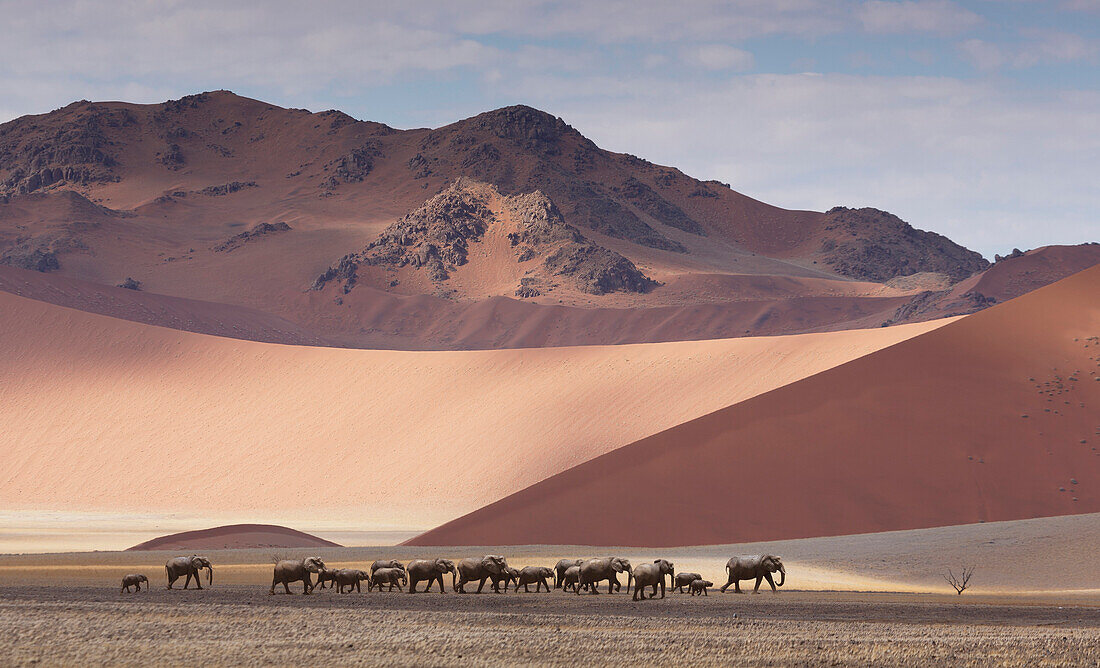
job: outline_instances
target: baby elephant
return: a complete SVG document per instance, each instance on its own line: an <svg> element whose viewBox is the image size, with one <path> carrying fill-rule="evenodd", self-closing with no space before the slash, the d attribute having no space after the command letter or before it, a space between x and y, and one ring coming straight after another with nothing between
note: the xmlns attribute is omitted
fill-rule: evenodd
<svg viewBox="0 0 1100 668"><path fill-rule="evenodd" d="M517 592L522 584L525 593L529 592L528 585L532 583L536 583L536 593L540 592L540 587L545 587L547 592L550 593L550 586L548 580L552 581L554 576L554 570L550 568L529 566L519 571L518 577L515 581L515 588Z"/></svg>
<svg viewBox="0 0 1100 668"><path fill-rule="evenodd" d="M326 567L320 570L317 574L317 580L313 587L316 588L325 589L328 582L333 587L335 587L337 569L331 569Z"/></svg>
<svg viewBox="0 0 1100 668"><path fill-rule="evenodd" d="M142 582L146 583L146 590L148 590L148 580L146 576L142 574L127 574L122 580L122 586L120 593L124 592L129 592L131 585L135 587L137 591L141 591L141 584Z"/></svg>
<svg viewBox="0 0 1100 668"><path fill-rule="evenodd" d="M707 588L713 586L713 582L701 579L696 579L689 584L690 595L694 596L700 594L707 597Z"/></svg>
<svg viewBox="0 0 1100 668"><path fill-rule="evenodd" d="M580 566L571 566L565 569L559 582L562 587L563 591L568 591L572 590L576 593L580 570Z"/></svg>
<svg viewBox="0 0 1100 668"><path fill-rule="evenodd" d="M694 580L701 579L701 575L697 573L684 572L682 573L677 573L673 579L672 588L675 591L683 592L683 587L689 587Z"/></svg>
<svg viewBox="0 0 1100 668"><path fill-rule="evenodd" d="M403 591L402 585L407 584L407 577L404 568L378 568L374 573L368 585L368 591L372 590L376 585L380 592L385 584L389 585L388 591L392 591L395 584L399 591Z"/></svg>
<svg viewBox="0 0 1100 668"><path fill-rule="evenodd" d="M368 581L368 593L371 589L371 575L365 571L353 569L342 569L335 571L333 579L333 586L337 587L338 593L345 593L343 588L348 587L348 594L353 590L361 593L360 581Z"/></svg>

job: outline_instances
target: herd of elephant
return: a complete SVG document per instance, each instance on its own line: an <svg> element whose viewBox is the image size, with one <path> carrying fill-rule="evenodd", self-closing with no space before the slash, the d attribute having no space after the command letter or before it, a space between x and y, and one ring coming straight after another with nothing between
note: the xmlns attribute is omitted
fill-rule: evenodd
<svg viewBox="0 0 1100 668"><path fill-rule="evenodd" d="M502 555L487 555L480 558L468 558L455 562L449 559L420 559L404 564L396 560L378 560L373 563L369 572L356 569L331 569L318 557L279 561L275 564L270 594L281 584L289 595L291 583L303 582L303 594L309 594L319 586L323 589L328 585L342 593L361 590L361 583L366 582L368 592L375 588L415 592L419 583L426 583L424 591L430 591L434 583L438 583L440 593L444 593L444 574L451 573L453 591L463 593L467 584L478 582L477 593L481 592L487 581L496 593L507 592L509 586L529 592L529 586L534 585L536 594L545 588L548 593L554 588L579 594L584 591L597 595L599 585L606 580L608 594L621 590L618 574L627 573L627 590L634 586L633 601L646 599L646 588L652 588L648 598L665 597L667 575L671 589L683 592L685 586L692 595L705 595L713 583L704 579L697 573L676 573L672 562L661 558L634 567L629 560L618 557L560 560L554 568L529 566L519 569L511 567ZM774 593L778 588L771 574L780 573L779 587L785 583L785 568L779 556L771 555L734 556L725 565L729 581L719 589L723 592L732 585L737 593L741 593L739 581L755 579L754 593L758 592L762 581L766 580ZM201 590L200 571L207 570L208 585L212 585L213 567L208 558L194 555L170 559L165 566L168 590L180 578L186 576L183 589L188 589L192 577ZM129 592L132 585L139 592L143 581L148 586L148 578L141 574L129 574L122 579L122 591Z"/></svg>

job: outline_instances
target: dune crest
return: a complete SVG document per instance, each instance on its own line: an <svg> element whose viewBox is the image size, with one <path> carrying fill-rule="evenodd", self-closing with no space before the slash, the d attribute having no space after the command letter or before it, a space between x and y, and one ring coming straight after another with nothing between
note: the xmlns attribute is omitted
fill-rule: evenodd
<svg viewBox="0 0 1100 668"><path fill-rule="evenodd" d="M411 545L464 544L561 544L675 546L852 534L1100 511L1100 423L1100 267L1093 267L1052 285L895 345L612 451L409 541Z"/></svg>
<svg viewBox="0 0 1100 668"><path fill-rule="evenodd" d="M415 530L437 525L620 446L943 325L939 322L850 332L641 345L460 352L408 352L284 346L200 335L94 315L0 293L0 421L17 447L0 450L0 507L8 510L101 511L112 513L241 513L299 527L321 516L355 530Z"/></svg>

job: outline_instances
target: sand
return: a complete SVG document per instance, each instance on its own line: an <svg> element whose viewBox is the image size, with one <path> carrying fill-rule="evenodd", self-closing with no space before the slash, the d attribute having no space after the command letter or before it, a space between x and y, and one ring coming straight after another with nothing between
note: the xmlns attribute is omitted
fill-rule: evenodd
<svg viewBox="0 0 1100 668"><path fill-rule="evenodd" d="M190 551L216 549L256 549L279 548L342 547L339 544L290 528L266 524L236 524L178 533L159 537L128 548L128 551L146 551L167 550Z"/></svg>
<svg viewBox="0 0 1100 668"><path fill-rule="evenodd" d="M1094 665L1100 658L1100 514L855 536L666 550L614 550L638 562L660 555L674 560L678 570L695 570L717 582L728 555L756 552L780 554L787 564L788 580L780 594L721 594L713 590L704 598L670 592L665 600L634 602L625 594L592 596L564 593L446 594L369 593L340 595L327 590L310 596L268 595L272 553L262 550L221 550L208 552L216 567L215 586L203 591L165 591L162 564L173 552L118 552L0 557L0 622L8 632L0 635L0 651L13 662L148 664L240 664L441 665L674 663L691 665L884 664L951 665ZM329 565L363 567L375 559L502 552L512 565L551 564L559 557L604 552L590 546L525 546L521 547L325 548L285 551L285 555L321 554ZM958 597L939 578L940 570L962 564L976 565L972 588ZM147 572L153 583L152 591L119 595L116 581L128 572Z"/></svg>
<svg viewBox="0 0 1100 668"><path fill-rule="evenodd" d="M872 532L1100 511L1100 267L1094 267L1044 288L898 344L649 437L589 461L416 538L414 544L522 544L533 543L670 546Z"/></svg>
<svg viewBox="0 0 1100 668"><path fill-rule="evenodd" d="M333 530L405 530L429 528L622 445L943 325L943 322L840 333L643 345L467 352L393 352L276 345L192 334L72 310L0 293L0 417L9 446L0 450L0 509L8 511L114 514L123 520L127 515L182 515L204 519L198 526L254 521ZM125 548L133 541L104 547Z"/></svg>

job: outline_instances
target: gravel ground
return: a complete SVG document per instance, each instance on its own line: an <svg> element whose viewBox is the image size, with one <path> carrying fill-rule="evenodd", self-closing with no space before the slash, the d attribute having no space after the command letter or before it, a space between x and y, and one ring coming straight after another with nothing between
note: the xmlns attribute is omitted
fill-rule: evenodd
<svg viewBox="0 0 1100 668"><path fill-rule="evenodd" d="M291 665L498 665L502 664L867 665L919 665L1100 666L1100 608L1095 605L1060 606L1043 602L982 597L785 591L780 594L713 594L704 598L672 593L667 599L632 603L626 594L579 597L563 593L482 595L381 593L269 596L262 586L228 585L201 591L168 591L161 588L127 596L100 586L0 586L0 663L7 665Z"/></svg>

